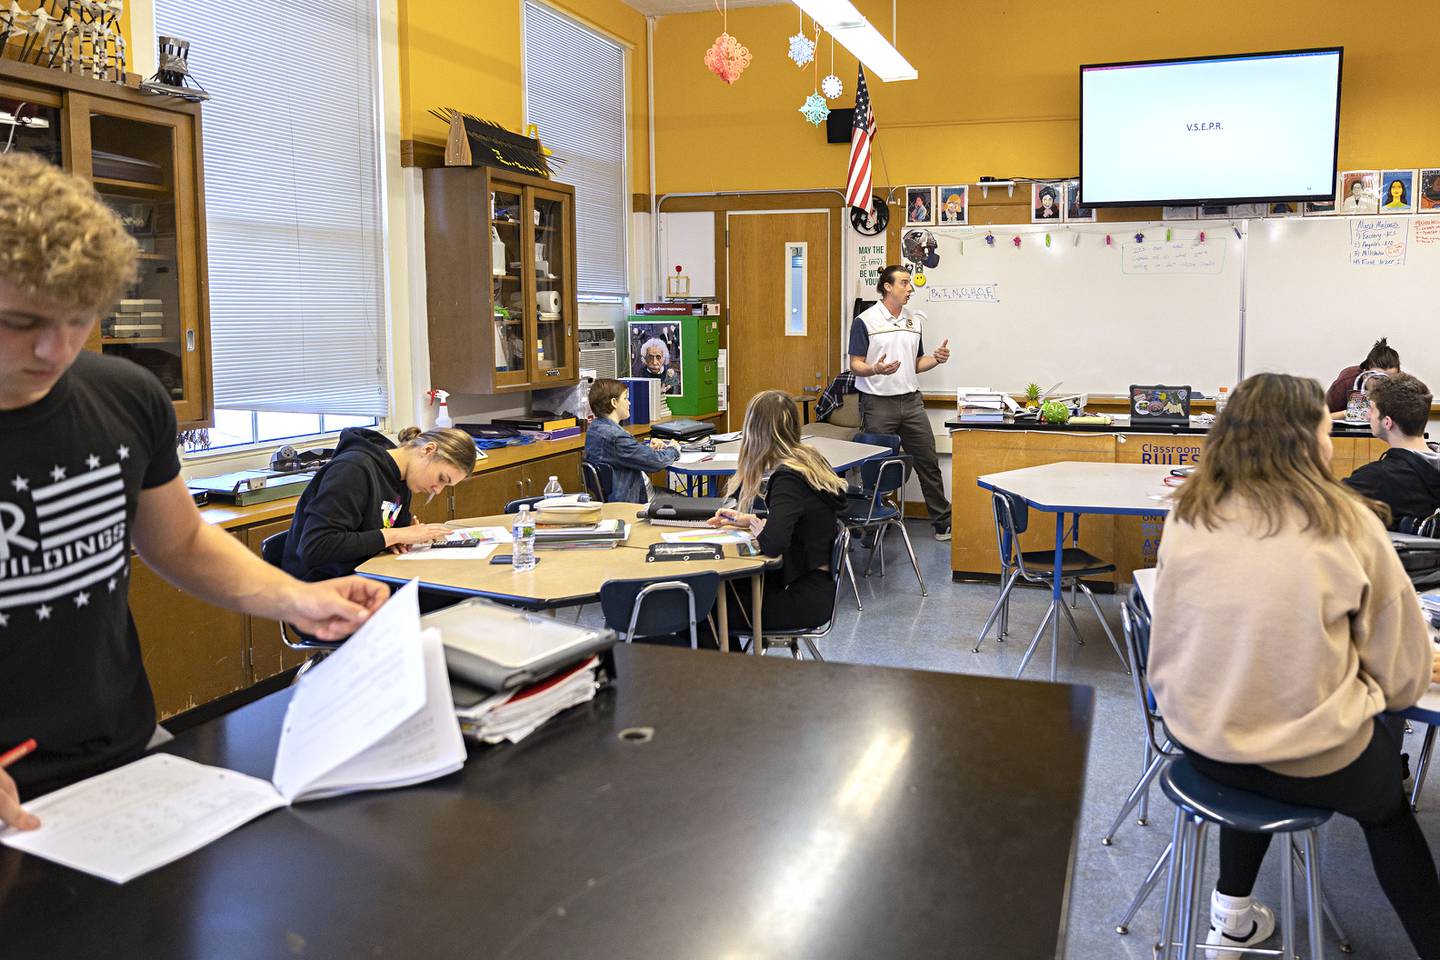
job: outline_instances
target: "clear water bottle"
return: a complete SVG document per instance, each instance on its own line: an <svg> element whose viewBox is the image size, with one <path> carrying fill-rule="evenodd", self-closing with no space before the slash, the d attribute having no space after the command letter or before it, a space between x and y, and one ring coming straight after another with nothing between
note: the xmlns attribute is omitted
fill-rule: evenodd
<svg viewBox="0 0 1440 960"><path fill-rule="evenodd" d="M544 499L550 499L563 496L564 492L557 476L551 475L543 491L543 495Z"/></svg>
<svg viewBox="0 0 1440 960"><path fill-rule="evenodd" d="M513 525L512 564L515 571L529 571L536 566L535 549L535 521L528 505L522 505Z"/></svg>
<svg viewBox="0 0 1440 960"><path fill-rule="evenodd" d="M1220 386L1215 397L1215 413L1217 417L1222 413L1228 401L1229 386Z"/></svg>

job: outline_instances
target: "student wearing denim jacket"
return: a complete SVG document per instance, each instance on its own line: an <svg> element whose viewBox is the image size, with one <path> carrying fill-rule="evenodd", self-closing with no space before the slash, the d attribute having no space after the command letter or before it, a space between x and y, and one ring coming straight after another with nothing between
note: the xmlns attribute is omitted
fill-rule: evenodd
<svg viewBox="0 0 1440 960"><path fill-rule="evenodd" d="M645 503L650 499L646 473L663 469L676 461L680 452L677 444L653 438L647 442L638 440L619 424L630 415L628 387L616 379L600 379L592 386L589 395L590 407L595 416L587 428L584 452L584 460L597 465L604 464L611 469L613 477L610 487L605 493L607 501Z"/></svg>

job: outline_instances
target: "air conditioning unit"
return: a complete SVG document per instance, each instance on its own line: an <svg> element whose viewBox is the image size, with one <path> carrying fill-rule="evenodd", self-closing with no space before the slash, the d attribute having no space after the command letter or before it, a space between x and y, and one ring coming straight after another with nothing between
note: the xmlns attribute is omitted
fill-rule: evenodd
<svg viewBox="0 0 1440 960"><path fill-rule="evenodd" d="M578 332L579 357L581 366L594 369L598 378L616 379L619 375L616 334L612 326L588 327L582 325Z"/></svg>

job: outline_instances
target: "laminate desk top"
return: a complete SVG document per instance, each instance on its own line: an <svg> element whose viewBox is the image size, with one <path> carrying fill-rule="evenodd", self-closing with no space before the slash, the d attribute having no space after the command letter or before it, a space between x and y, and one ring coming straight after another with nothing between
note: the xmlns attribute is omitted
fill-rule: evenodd
<svg viewBox="0 0 1440 960"><path fill-rule="evenodd" d="M0 924L6 956L74 960L114 957L174 960L384 957L435 960L552 960L583 957L670 960L681 958L1051 958L1062 954L1094 699L1091 688L950 674L620 645L615 688L553 720L519 745L473 749L464 770L424 785L311 802L272 812L173 864L121 886L0 847ZM183 733L167 751L268 778L289 690ZM634 726L654 729L650 742L624 742L616 735Z"/></svg>
<svg viewBox="0 0 1440 960"><path fill-rule="evenodd" d="M823 456L837 472L842 472L872 457L891 452L887 447L820 436L810 436L803 439L805 445L813 448ZM665 468L673 473L701 476L716 476L733 474L737 471L738 460L706 460L692 463L672 463ZM714 455L738 455L740 444L739 440L715 444Z"/></svg>
<svg viewBox="0 0 1440 960"><path fill-rule="evenodd" d="M532 608L547 608L593 602L605 582L621 579L664 579L670 576L713 570L725 579L755 576L768 566L779 565L779 559L738 557L734 545L727 544L723 560L652 563L645 560L648 546L680 528L656 526L637 521L638 503L610 503L601 505L604 517L624 519L632 525L628 543L612 549L538 549L539 562L531 571L518 572L509 566L491 565L487 561L442 559L404 560L387 553L368 560L357 569L359 574L396 583L418 578L426 588L483 597ZM511 526L514 514L451 521L451 526Z"/></svg>
<svg viewBox="0 0 1440 960"><path fill-rule="evenodd" d="M1142 423L1131 423L1129 417L1119 417L1111 424L1072 423L1053 425L1032 419L1004 422L965 422L957 419L947 420L943 426L952 431L969 430L1029 431L1052 433L1094 433L1184 435L1206 435L1210 430L1210 426L1197 424L1192 420L1189 424L1161 425ZM1368 424L1351 424L1344 421L1335 421L1331 431L1331 437L1369 439L1372 435Z"/></svg>
<svg viewBox="0 0 1440 960"><path fill-rule="evenodd" d="M1153 499L1171 491L1163 482L1173 469L1170 465L1064 461L980 476L976 483L984 489L1001 490L1019 497L1032 507L1045 512L1132 515L1169 512L1170 501Z"/></svg>

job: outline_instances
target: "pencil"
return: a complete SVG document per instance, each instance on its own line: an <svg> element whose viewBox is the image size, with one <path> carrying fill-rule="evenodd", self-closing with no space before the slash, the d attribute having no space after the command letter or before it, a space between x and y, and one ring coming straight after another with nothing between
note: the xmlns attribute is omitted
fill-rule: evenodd
<svg viewBox="0 0 1440 960"><path fill-rule="evenodd" d="M0 769L5 768L16 762L36 749L37 745L36 740L32 738L25 741L0 755Z"/></svg>

